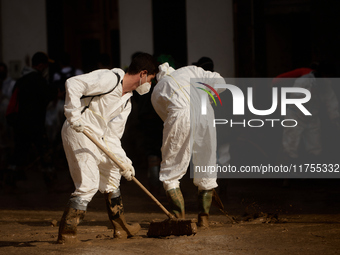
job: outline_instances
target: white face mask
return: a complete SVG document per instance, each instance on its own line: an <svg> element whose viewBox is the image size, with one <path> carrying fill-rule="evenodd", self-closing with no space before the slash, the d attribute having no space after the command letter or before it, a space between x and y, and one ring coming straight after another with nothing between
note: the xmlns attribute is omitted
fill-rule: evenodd
<svg viewBox="0 0 340 255"><path fill-rule="evenodd" d="M149 92L151 87L151 85L148 81L147 83L147 74L146 76L146 82L142 84L141 83L141 79L143 78L140 78L140 80L139 84L140 84L136 89L137 92L141 95L143 95Z"/></svg>

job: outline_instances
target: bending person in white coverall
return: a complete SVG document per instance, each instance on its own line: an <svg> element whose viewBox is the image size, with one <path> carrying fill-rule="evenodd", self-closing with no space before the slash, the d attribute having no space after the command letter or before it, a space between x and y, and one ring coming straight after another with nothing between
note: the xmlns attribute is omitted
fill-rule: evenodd
<svg viewBox="0 0 340 255"><path fill-rule="evenodd" d="M285 155L289 157L288 160L293 161L297 159L299 155L298 154L300 142L302 142L307 153L316 161L317 161L322 151L321 131L320 112L322 107L325 109L331 121L339 128L340 124L339 120L340 116L338 106L338 100L328 80L324 78L315 79L318 73L319 72L313 71L308 74L302 76L295 81L294 86L295 87L305 88L311 92L311 97L310 101L304 104L306 108L311 114L311 116L306 116L294 105L289 105L287 109L287 119L294 119L299 123L294 127L285 127L283 133L283 147ZM305 95L299 93L292 93L290 98L298 98Z"/></svg>
<svg viewBox="0 0 340 255"><path fill-rule="evenodd" d="M153 91L151 99L155 110L164 122L162 153L162 159L160 173L160 179L163 183L172 211L177 218L185 218L184 200L180 188L180 179L185 175L192 156L193 162L195 166L216 166L216 131L213 126L214 112L212 107L208 102L206 115L201 115L201 96L196 87L202 86L197 82L193 82L192 78L198 81L207 84L213 87L217 83L221 84L225 83L223 78L218 73L207 71L199 67L193 66L188 66L175 70L168 65L168 62L159 66L159 72L157 75L158 82ZM209 212L212 200L213 189L217 187L216 174L200 174L194 176L194 183L198 188L199 205L198 226L208 227L208 220ZM222 90L217 90L218 94Z"/></svg>
<svg viewBox="0 0 340 255"><path fill-rule="evenodd" d="M71 195L68 205L61 219L58 238L58 243L71 242L76 239L77 226L85 216L87 206L98 190L104 195L110 220L114 227L114 237L121 238L132 236L138 232L140 228L139 224L130 225L126 223L123 211L123 206L119 187L122 174L127 180L131 180L134 175L134 169L131 161L126 155L121 145L121 138L123 134L126 122L131 110L131 104L130 99L134 90L141 94L145 94L150 90L151 82L158 70L156 61L150 54L142 53L133 59L126 74L123 70L116 68L111 70L102 69L67 79L66 85L65 115L67 119L62 127L62 139L69 166L71 176L75 186L75 190ZM91 141L81 132L86 130L119 159L125 167L125 171L120 169Z"/></svg>

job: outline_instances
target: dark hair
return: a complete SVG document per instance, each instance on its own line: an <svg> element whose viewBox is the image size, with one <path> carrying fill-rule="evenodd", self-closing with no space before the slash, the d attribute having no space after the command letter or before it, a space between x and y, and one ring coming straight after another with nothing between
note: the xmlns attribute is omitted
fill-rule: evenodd
<svg viewBox="0 0 340 255"><path fill-rule="evenodd" d="M43 64L49 63L48 62L48 57L45 53L41 52L37 52L33 55L32 60L32 66L36 66L42 63Z"/></svg>
<svg viewBox="0 0 340 255"><path fill-rule="evenodd" d="M138 55L144 52L138 51L134 53L131 55L131 61Z"/></svg>
<svg viewBox="0 0 340 255"><path fill-rule="evenodd" d="M208 57L204 57L200 58L197 62L192 63L192 64L202 68L207 71L209 71L213 72L214 70L214 64L212 59Z"/></svg>
<svg viewBox="0 0 340 255"><path fill-rule="evenodd" d="M139 53L141 54L137 54L133 59L129 67L128 68L127 73L132 74L136 74L144 70L146 70L150 75L157 74L158 72L158 64L154 57L147 53Z"/></svg>

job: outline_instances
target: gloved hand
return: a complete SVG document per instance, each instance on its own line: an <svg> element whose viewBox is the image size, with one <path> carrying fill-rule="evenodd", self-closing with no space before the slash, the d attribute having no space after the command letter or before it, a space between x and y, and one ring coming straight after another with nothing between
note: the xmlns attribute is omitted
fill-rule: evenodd
<svg viewBox="0 0 340 255"><path fill-rule="evenodd" d="M82 122L80 121L82 120L78 120L76 121L71 124L71 129L72 127L75 131L79 132L83 132L84 130L84 126Z"/></svg>
<svg viewBox="0 0 340 255"><path fill-rule="evenodd" d="M122 163L122 165L124 168L125 169L120 169L120 174L125 178L127 179L125 180L131 181L133 176L135 176L135 172L134 168L131 164L127 163Z"/></svg>

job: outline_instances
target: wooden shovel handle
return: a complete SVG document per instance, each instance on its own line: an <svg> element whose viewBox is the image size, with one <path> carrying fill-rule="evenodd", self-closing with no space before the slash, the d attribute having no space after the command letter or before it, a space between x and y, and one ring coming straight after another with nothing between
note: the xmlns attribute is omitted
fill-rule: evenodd
<svg viewBox="0 0 340 255"><path fill-rule="evenodd" d="M152 194L138 181L134 176L132 179L146 194L157 204L170 219L175 219L175 216L168 211Z"/></svg>
<svg viewBox="0 0 340 255"><path fill-rule="evenodd" d="M90 135L88 131L84 130L83 133L99 148L116 164L122 169L124 170L124 168L121 162L111 153L101 144L93 137ZM170 219L175 219L174 215L173 215L156 199L140 182L134 177L131 179L149 196L163 211Z"/></svg>

